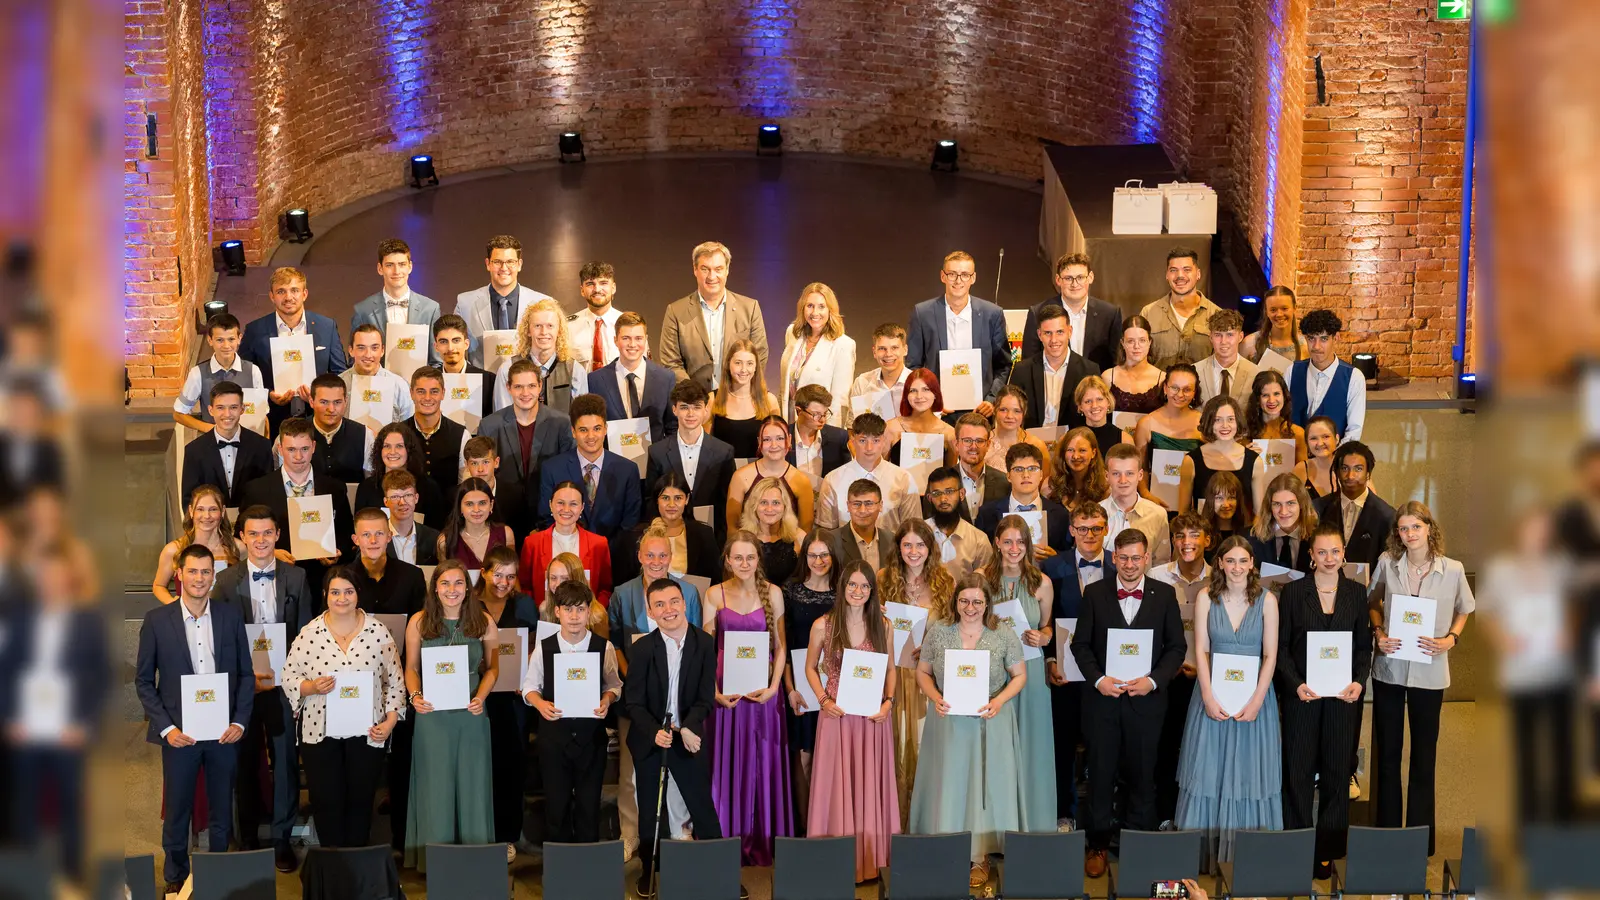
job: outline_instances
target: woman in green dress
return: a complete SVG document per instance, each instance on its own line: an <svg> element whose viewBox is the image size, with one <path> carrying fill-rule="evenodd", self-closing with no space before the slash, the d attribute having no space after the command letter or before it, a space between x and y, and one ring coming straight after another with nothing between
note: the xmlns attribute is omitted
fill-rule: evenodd
<svg viewBox="0 0 1600 900"><path fill-rule="evenodd" d="M1164 405L1139 420L1134 433L1135 442L1145 461L1146 481L1141 487L1141 495L1171 509L1172 504L1152 494L1150 474L1153 470L1153 451L1166 450L1186 454L1202 445L1205 439L1199 428L1201 415L1198 391L1198 374L1193 365L1179 362L1168 369L1163 383Z"/></svg>
<svg viewBox="0 0 1600 900"><path fill-rule="evenodd" d="M927 712L909 815L909 834L971 833L971 886L980 887L989 879L989 854L1002 852L1004 833L1021 829L1034 793L1025 791L1019 773L1022 755L1013 700L1023 689L1027 678L1020 640L1010 626L997 620L981 575L972 574L959 581L950 605L940 604L929 617L916 672L917 681L927 700ZM987 684L989 698L976 715L951 715L951 705L944 700L946 652L958 650L988 651Z"/></svg>
<svg viewBox="0 0 1600 900"><path fill-rule="evenodd" d="M1018 515L1007 515L997 524L993 541L995 549L993 561L981 571L988 596L997 604L1017 600L1026 620L1009 621L1028 654L1028 648L1043 648L1053 640L1053 583L1035 566L1031 532L1026 521ZM1021 779L1031 796L1020 830L1032 832L1054 832L1057 828L1056 797L1056 768L1053 713L1042 652L1025 660L1026 683L1018 696L1016 717L1021 747Z"/></svg>
<svg viewBox="0 0 1600 900"><path fill-rule="evenodd" d="M498 644L497 628L484 609L478 594L470 590L467 568L459 561L447 558L434 570L422 612L412 615L407 626L406 680L409 701L417 717L414 729L408 817L405 839L404 864L425 872L424 848L429 844L482 844L494 841L490 728L483 704L497 677L497 653L488 652ZM438 710L424 697L421 661L423 647L466 645L469 703L465 709Z"/></svg>

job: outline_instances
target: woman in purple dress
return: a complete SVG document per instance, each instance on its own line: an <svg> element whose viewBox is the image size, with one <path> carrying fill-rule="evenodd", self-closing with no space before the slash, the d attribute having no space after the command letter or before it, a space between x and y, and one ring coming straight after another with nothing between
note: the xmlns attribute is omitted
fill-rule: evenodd
<svg viewBox="0 0 1600 900"><path fill-rule="evenodd" d="M710 588L703 599L702 620L708 633L716 637L718 655L716 704L707 729L711 749L712 795L724 836L740 836L742 866L769 866L773 864L774 837L794 835L791 795L790 765L781 691L787 655L781 590L765 581L759 539L749 531L737 530L730 534L722 556L727 580ZM723 648L729 632L765 632L772 660L766 686L745 694L724 694Z"/></svg>

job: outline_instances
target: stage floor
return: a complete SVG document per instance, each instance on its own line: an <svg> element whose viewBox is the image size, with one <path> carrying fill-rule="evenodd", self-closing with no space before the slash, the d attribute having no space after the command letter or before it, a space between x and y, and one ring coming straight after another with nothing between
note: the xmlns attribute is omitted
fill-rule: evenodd
<svg viewBox="0 0 1600 900"><path fill-rule="evenodd" d="M831 156L770 158L730 155L658 156L497 169L448 178L437 189L395 191L331 213L312 209L313 242L279 247L271 265L295 264L308 274L311 308L334 317L346 339L351 306L381 288L374 255L379 240L399 236L412 245L415 263L412 287L453 310L455 294L487 284L482 247L489 236L512 233L524 243L523 284L556 296L570 312L582 309L577 274L584 261L605 259L618 269L618 307L644 314L655 338L667 304L695 290L688 253L699 241L720 240L733 251L730 289L761 300L773 353L768 380L777 376L777 355L803 285L820 280L834 288L859 351L858 369L870 368L871 330L884 321L907 322L911 305L943 291L937 275L945 252L964 248L978 260L977 296L994 299L999 251L1008 251L999 293L1002 306L1022 307L1052 293L1047 264L1037 254L1041 189L1026 183L932 172L911 166ZM269 265L219 282L218 294L244 320L267 313Z"/></svg>

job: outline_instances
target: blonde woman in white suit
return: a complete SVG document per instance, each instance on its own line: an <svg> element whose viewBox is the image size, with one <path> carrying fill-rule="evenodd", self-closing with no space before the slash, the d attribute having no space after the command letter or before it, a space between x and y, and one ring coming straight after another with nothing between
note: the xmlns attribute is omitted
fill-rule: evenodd
<svg viewBox="0 0 1600 900"><path fill-rule="evenodd" d="M780 362L780 391L784 419L795 421L795 395L800 386L814 383L825 387L836 401L825 424L838 426L847 419L846 411L849 389L855 374L856 344L845 332L836 295L825 283L813 282L803 288L798 299L796 319L785 333L785 346Z"/></svg>

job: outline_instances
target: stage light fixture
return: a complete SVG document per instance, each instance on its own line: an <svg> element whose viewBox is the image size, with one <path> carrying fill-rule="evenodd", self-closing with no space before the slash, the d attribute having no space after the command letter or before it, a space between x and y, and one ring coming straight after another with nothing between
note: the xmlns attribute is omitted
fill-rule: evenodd
<svg viewBox="0 0 1600 900"><path fill-rule="evenodd" d="M197 312L197 321L196 326L198 335L208 335L208 325L215 317L229 313L229 307L227 302L222 300L211 300L205 302Z"/></svg>
<svg viewBox="0 0 1600 900"><path fill-rule="evenodd" d="M1376 355L1368 353L1358 353L1353 355L1352 366L1363 375L1369 388L1376 388L1379 368Z"/></svg>
<svg viewBox="0 0 1600 900"><path fill-rule="evenodd" d="M1462 373L1457 380L1457 399L1464 400L1476 400L1476 373Z"/></svg>
<svg viewBox="0 0 1600 900"><path fill-rule="evenodd" d="M1242 295L1240 299L1240 307L1239 311L1244 321L1243 329L1244 333L1248 334L1258 330L1261 313L1261 302L1259 297L1254 295Z"/></svg>
<svg viewBox="0 0 1600 900"><path fill-rule="evenodd" d="M241 240L229 240L221 243L218 251L221 265L221 271L230 276L243 276L246 272L245 252Z"/></svg>
<svg viewBox="0 0 1600 900"><path fill-rule="evenodd" d="M936 142L930 168L935 171L957 172L958 168L959 149L955 140L944 139Z"/></svg>
<svg viewBox="0 0 1600 900"><path fill-rule="evenodd" d="M284 226L282 230L290 242L297 243L304 243L310 240L313 236L310 225L309 212L304 208L295 208L287 211L284 215Z"/></svg>
<svg viewBox="0 0 1600 900"><path fill-rule="evenodd" d="M411 187L420 188L425 184L438 185L439 181L431 155L417 155L410 158Z"/></svg>
<svg viewBox="0 0 1600 900"><path fill-rule="evenodd" d="M576 162L586 162L586 157L583 143L580 133L572 130L561 134L558 141L559 161L563 163Z"/></svg>
<svg viewBox="0 0 1600 900"><path fill-rule="evenodd" d="M783 142L781 130L779 124L762 124L758 129L756 155L781 155Z"/></svg>

